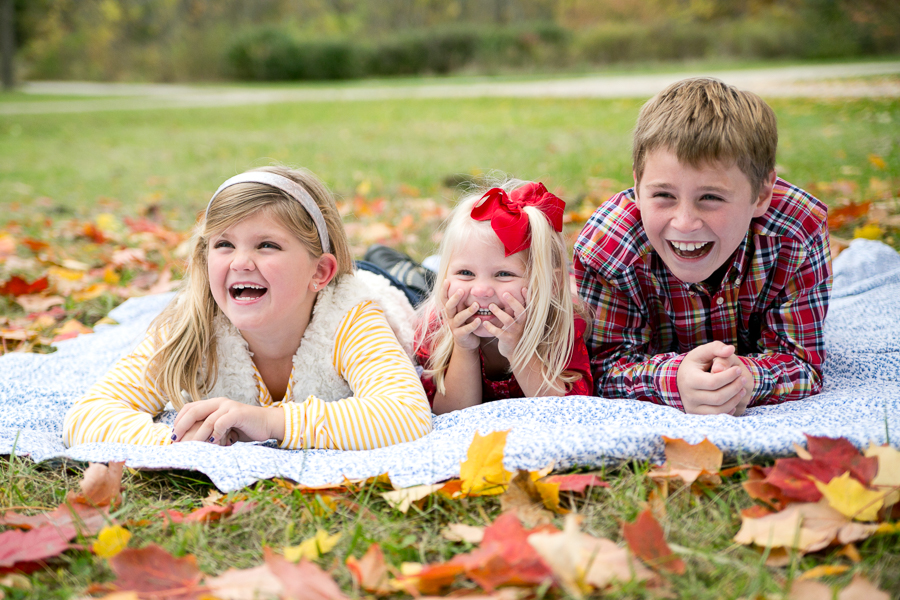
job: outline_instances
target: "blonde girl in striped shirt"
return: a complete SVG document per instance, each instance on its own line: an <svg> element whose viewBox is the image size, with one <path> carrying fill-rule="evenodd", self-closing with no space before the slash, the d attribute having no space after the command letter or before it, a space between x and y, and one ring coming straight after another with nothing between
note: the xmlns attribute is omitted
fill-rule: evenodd
<svg viewBox="0 0 900 600"><path fill-rule="evenodd" d="M161 445L196 440L227 446L237 441L277 439L284 448L368 449L413 440L432 430L430 407L412 362L414 312L406 297L383 277L354 269L343 225L330 191L310 172L270 166L240 174L223 183L213 196L194 234L185 280L174 300L153 322L145 338L130 355L123 358L68 411L63 429L67 446L98 441ZM173 428L153 420L169 403L179 411Z"/></svg>

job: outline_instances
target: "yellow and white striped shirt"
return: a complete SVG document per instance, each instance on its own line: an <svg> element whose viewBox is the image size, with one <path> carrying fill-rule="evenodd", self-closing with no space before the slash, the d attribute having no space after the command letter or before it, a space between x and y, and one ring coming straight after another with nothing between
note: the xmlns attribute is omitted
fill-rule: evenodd
<svg viewBox="0 0 900 600"><path fill-rule="evenodd" d="M351 450L371 449L413 440L430 432L432 428L430 407L415 369L394 335L380 307L372 301L364 301L350 310L341 321L337 329L332 360L337 373L347 381L355 395L329 403L313 395L295 403L290 383L283 402L274 402L254 364L260 406L282 406L285 416L284 448L321 448ZM63 430L64 442L68 446L98 441L158 445L171 444L171 427L153 421L153 417L162 412L166 403L156 388L145 376L146 368L155 350L151 336L147 336L131 354L119 360L107 374L73 405L66 416Z"/></svg>

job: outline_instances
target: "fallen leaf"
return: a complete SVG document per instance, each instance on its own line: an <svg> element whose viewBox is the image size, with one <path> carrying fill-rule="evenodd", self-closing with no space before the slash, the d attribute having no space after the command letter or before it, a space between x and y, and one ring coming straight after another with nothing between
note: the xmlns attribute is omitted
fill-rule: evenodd
<svg viewBox="0 0 900 600"><path fill-rule="evenodd" d="M390 582L391 589L398 591L403 591L414 596L418 592L430 595L437 594L444 588L452 584L465 569L462 564L451 562L426 565L404 563L401 567L402 577Z"/></svg>
<svg viewBox="0 0 900 600"><path fill-rule="evenodd" d="M13 511L7 511L0 521L0 525L5 525L27 529L49 526L60 528L72 527L74 531L84 536L91 536L96 534L111 521L107 510L79 503L62 504L52 511L29 516L21 515Z"/></svg>
<svg viewBox="0 0 900 600"><path fill-rule="evenodd" d="M302 560L296 564L289 562L266 547L264 551L265 562L268 567L279 579L284 588L285 596L297 600L348 600L332 577L313 563L306 560Z"/></svg>
<svg viewBox="0 0 900 600"><path fill-rule="evenodd" d="M32 586L29 579L20 573L10 573L0 577L0 586L12 589L16 589L28 591L32 590Z"/></svg>
<svg viewBox="0 0 900 600"><path fill-rule="evenodd" d="M576 515L567 515L563 532L544 532L534 533L528 537L528 544L532 546L550 567L553 573L567 592L580 599L593 588L602 589L617 581L624 583L633 579L644 580L654 577L646 568L633 558L627 548L621 548L612 541L596 537L580 532Z"/></svg>
<svg viewBox="0 0 900 600"><path fill-rule="evenodd" d="M863 216L868 212L871 202L855 203L851 202L843 206L837 207L829 207L827 221L830 229L838 229L850 222Z"/></svg>
<svg viewBox="0 0 900 600"><path fill-rule="evenodd" d="M831 587L814 580L796 580L792 583L790 591L786 596L787 600L832 600L833 596Z"/></svg>
<svg viewBox="0 0 900 600"><path fill-rule="evenodd" d="M98 556L102 558L109 558L114 556L126 548L131 537L131 533L122 527L117 525L104 527L99 533L97 539L92 545L92 551Z"/></svg>
<svg viewBox="0 0 900 600"><path fill-rule="evenodd" d="M623 535L633 553L653 568L661 568L680 575L685 573L685 564L678 556L674 555L665 540L663 529L652 515L651 511L647 509L638 515L637 519L633 524L623 523Z"/></svg>
<svg viewBox="0 0 900 600"><path fill-rule="evenodd" d="M284 590L281 580L269 569L268 565L264 564L250 569L229 569L216 578L207 578L204 583L214 597L220 600L267 600L281 598Z"/></svg>
<svg viewBox="0 0 900 600"><path fill-rule="evenodd" d="M11 296L15 297L25 295L35 294L45 290L49 285L49 281L47 276L42 277L30 283L17 275L13 275L2 285L0 285L0 295L5 296Z"/></svg>
<svg viewBox="0 0 900 600"><path fill-rule="evenodd" d="M878 526L865 524L854 523L824 502L816 503L793 503L782 511L756 519L743 516L741 528L733 540L738 543L748 545L753 544L763 547L794 549L802 553L814 552L835 543L845 544L869 537L877 531Z"/></svg>
<svg viewBox="0 0 900 600"><path fill-rule="evenodd" d="M51 525L38 527L27 531L13 530L0 533L0 567L12 567L19 563L33 562L43 560L60 554L70 547L69 541L77 534L74 524L69 526L56 527Z"/></svg>
<svg viewBox="0 0 900 600"><path fill-rule="evenodd" d="M382 493L381 495L388 503L391 507L396 509L405 514L413 503L426 497L438 490L442 488L445 484L434 484L432 485L420 485Z"/></svg>
<svg viewBox="0 0 900 600"><path fill-rule="evenodd" d="M513 475L503 467L504 450L509 430L493 432L483 437L476 432L467 452L467 459L461 463L460 473L462 495L493 495L502 494Z"/></svg>
<svg viewBox="0 0 900 600"><path fill-rule="evenodd" d="M26 312L33 313L41 313L50 309L51 307L65 304L65 299L61 296L46 296L35 294L27 294L16 297L16 301Z"/></svg>
<svg viewBox="0 0 900 600"><path fill-rule="evenodd" d="M350 556L346 559L346 565L357 584L365 591L379 595L386 595L392 593L392 589L388 584L388 571L382 550L377 543L372 543L361 559Z"/></svg>
<svg viewBox="0 0 900 600"><path fill-rule="evenodd" d="M876 457L878 461L877 473L871 481L871 486L884 492L889 492L884 499L884 505L889 506L900 502L900 451L888 445L880 446L871 445L865 452L865 457Z"/></svg>
<svg viewBox="0 0 900 600"><path fill-rule="evenodd" d="M474 526L458 523L450 524L441 531L441 536L450 541L460 542L462 541L474 544L478 544L482 542L484 535L484 527L478 526Z"/></svg>
<svg viewBox="0 0 900 600"><path fill-rule="evenodd" d="M199 598L203 589L198 585L202 577L193 554L180 558L176 558L154 543L140 549L126 548L108 560L110 567L118 578L111 583L120 591L135 591L141 594L159 593L180 590L179 598Z"/></svg>
<svg viewBox="0 0 900 600"><path fill-rule="evenodd" d="M717 472L721 469L723 458L722 452L711 442L706 438L698 444L690 444L681 439L662 436L665 443L665 450L666 462L660 468L646 473L650 477L656 479L672 478L679 477L688 485L698 480L702 482L717 485L722 482Z"/></svg>
<svg viewBox="0 0 900 600"><path fill-rule="evenodd" d="M330 535L323 529L318 529L315 535L296 546L282 548L284 556L290 562L295 563L304 558L308 560L314 560L332 550L341 538L341 533Z"/></svg>
<svg viewBox="0 0 900 600"><path fill-rule="evenodd" d="M868 160L876 169L883 170L887 168L887 164L883 158L879 155L872 153L868 154Z"/></svg>
<svg viewBox="0 0 900 600"><path fill-rule="evenodd" d="M72 501L97 506L114 506L121 503L121 484L124 462L111 462L106 465L98 463L89 463L89 467L85 470L83 478L80 484L81 494L73 495Z"/></svg>
<svg viewBox="0 0 900 600"><path fill-rule="evenodd" d="M455 556L448 564L463 566L467 576L489 592L501 585L538 585L551 579L551 571L532 546L527 543L528 537L539 531L556 530L548 525L528 532L513 513L502 513L485 531L481 546L469 553Z"/></svg>
<svg viewBox="0 0 900 600"><path fill-rule="evenodd" d="M553 513L545 508L543 499L534 482L527 471L519 470L508 486L506 491L499 497L502 512L514 512L521 522L530 527L540 524L552 523ZM557 508L558 506L558 494L557 496Z"/></svg>
<svg viewBox="0 0 900 600"><path fill-rule="evenodd" d="M799 576L798 580L816 579L827 576L839 575L851 569L848 565L820 565L804 572Z"/></svg>
<svg viewBox="0 0 900 600"><path fill-rule="evenodd" d="M856 573L849 585L843 589L838 593L837 600L890 600L890 595L879 589L861 575Z"/></svg>
<svg viewBox="0 0 900 600"><path fill-rule="evenodd" d="M861 521L873 521L877 519L878 512L883 505L884 493L866 489L858 480L850 478L850 472L846 472L842 475L834 478L826 484L815 480L816 486L830 506L842 514L850 518Z"/></svg>
<svg viewBox="0 0 900 600"><path fill-rule="evenodd" d="M765 468L757 466L752 466L748 472L746 481L742 482L742 486L752 498L760 500L776 510L781 510L793 500L784 495L781 488L766 481L771 468Z"/></svg>
<svg viewBox="0 0 900 600"><path fill-rule="evenodd" d="M570 474L568 475L555 475L546 477L540 480L546 483L553 483L558 485L560 492L566 491L583 494L588 487L609 487L608 483L604 481L594 474Z"/></svg>
<svg viewBox="0 0 900 600"><path fill-rule="evenodd" d="M76 337L82 334L89 334L94 333L92 329L84 325L75 319L69 319L60 327L54 330L55 337L52 341L57 342Z"/></svg>

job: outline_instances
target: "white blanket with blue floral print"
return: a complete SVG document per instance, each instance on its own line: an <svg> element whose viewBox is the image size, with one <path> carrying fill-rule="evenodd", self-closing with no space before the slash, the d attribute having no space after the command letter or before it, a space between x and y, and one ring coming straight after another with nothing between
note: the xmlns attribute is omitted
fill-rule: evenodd
<svg viewBox="0 0 900 600"><path fill-rule="evenodd" d="M663 435L696 443L706 437L732 457L792 453L792 443L804 443L804 434L847 438L861 448L873 442L900 444L900 255L884 244L859 239L835 259L833 294L825 326L827 343L826 382L823 393L804 401L750 409L743 417L687 415L671 408L638 402L587 397L524 399L492 403L434 418L434 432L416 441L378 450L349 452L329 450L285 451L268 444L238 444L226 448L193 441L161 448L111 443L93 443L66 450L61 439L62 420L70 404L134 344L171 296L156 296L129 300L110 314L120 325L98 327L96 333L60 343L57 352L50 355L10 354L0 357L0 454L26 455L37 461L62 458L92 462L124 461L132 468L197 470L207 475L220 490L232 491L266 478L282 477L313 486L388 473L397 487L436 482L459 474L459 466L475 433L510 429L504 461L507 469L537 469L552 463L561 468L577 465L598 466L636 459L662 461Z"/></svg>

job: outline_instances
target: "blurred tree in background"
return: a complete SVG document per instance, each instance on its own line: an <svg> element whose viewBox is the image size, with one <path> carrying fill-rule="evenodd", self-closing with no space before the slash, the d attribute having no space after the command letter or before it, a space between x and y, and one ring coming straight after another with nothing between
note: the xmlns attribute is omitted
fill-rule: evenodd
<svg viewBox="0 0 900 600"><path fill-rule="evenodd" d="M880 0L632 0L15 0L19 74L24 78L172 81L241 79L274 80L327 79L472 71L575 69L620 62L657 61L710 57L761 58L825 58L862 56L900 52L900 1Z"/></svg>

